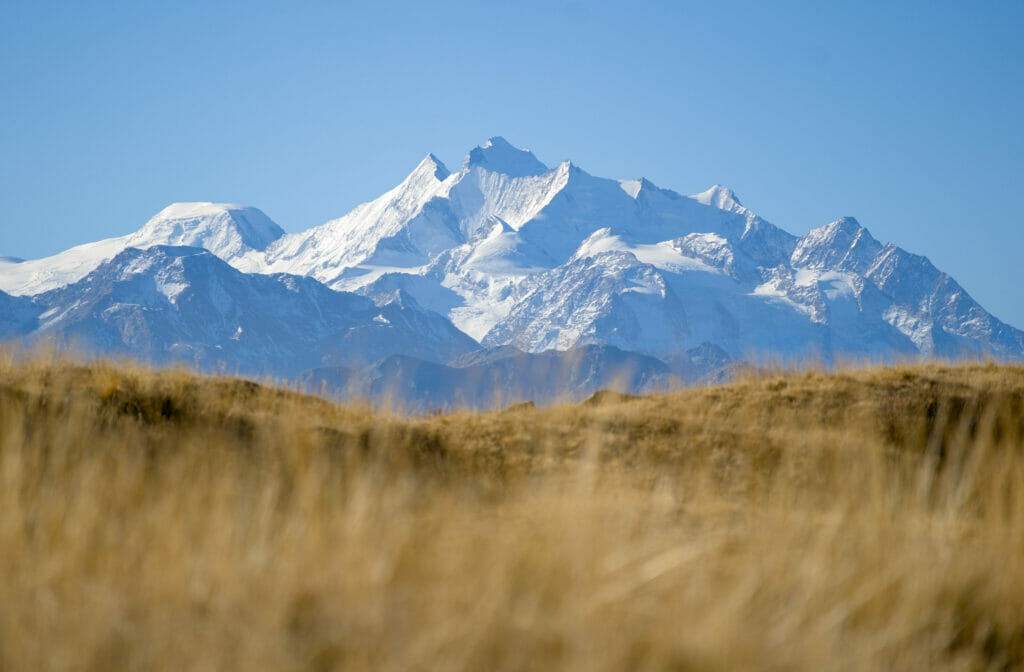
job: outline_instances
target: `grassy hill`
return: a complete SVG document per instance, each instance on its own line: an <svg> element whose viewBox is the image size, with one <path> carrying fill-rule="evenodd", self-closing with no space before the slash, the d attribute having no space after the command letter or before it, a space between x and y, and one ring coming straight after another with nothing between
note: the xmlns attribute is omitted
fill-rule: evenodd
<svg viewBox="0 0 1024 672"><path fill-rule="evenodd" d="M640 398L603 393L584 404L409 418L234 380L108 364L81 365L55 357L21 360L0 356L0 669L688 670L777 669L1019 669L1024 663L1024 368L993 365L929 366L754 375L729 385Z"/></svg>

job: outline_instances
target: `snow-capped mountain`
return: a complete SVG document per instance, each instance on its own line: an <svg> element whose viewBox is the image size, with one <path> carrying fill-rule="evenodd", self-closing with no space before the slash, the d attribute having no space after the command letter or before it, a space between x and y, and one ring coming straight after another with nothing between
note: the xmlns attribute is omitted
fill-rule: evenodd
<svg viewBox="0 0 1024 672"><path fill-rule="evenodd" d="M398 294L379 306L363 296L331 290L312 278L282 274L243 274L203 248L156 246L145 249L128 248L75 283L34 297L38 324L29 334L32 338L49 337L88 351L128 355L156 363L184 362L206 370L221 369L232 372L292 376L309 368L336 365L363 366L393 354L407 354L431 361L447 361L478 348L476 343L437 314L420 309L410 297Z"/></svg>
<svg viewBox="0 0 1024 672"><path fill-rule="evenodd" d="M0 332L74 335L96 346L155 360L243 361L245 370L280 371L347 365L345 357L363 367L379 355L402 355L441 364L476 347L512 346L528 353L602 345L678 363L683 353L708 344L732 358L835 361L846 358L894 359L919 356L1024 358L1024 333L997 320L926 259L876 240L852 218L843 218L797 237L748 210L731 190L717 185L690 198L643 180L615 180L593 176L567 160L549 168L533 154L496 137L471 150L455 172L430 153L396 188L342 216L303 232L286 234L257 209L205 203L171 205L133 234L77 247L45 259L26 261L0 257L0 290L16 296L0 295Z"/></svg>
<svg viewBox="0 0 1024 672"><path fill-rule="evenodd" d="M510 344L530 352L597 343L666 356L711 341L738 357L834 360L838 358L991 355L1014 358L1024 357L1023 335L989 315L951 279L922 259L891 245L883 246L849 217L797 238L746 209L732 191L719 185L688 198L643 179L619 181L592 176L567 160L550 169L528 151L515 148L498 137L470 151L457 172L450 171L433 155L428 155L401 185L341 218L302 233L287 235L266 247L263 270L313 275L330 286L374 296L401 288L426 307L448 316L456 326L489 347Z"/></svg>
<svg viewBox="0 0 1024 672"><path fill-rule="evenodd" d="M0 257L0 291L21 295L34 295L78 281L101 264L128 248L146 248L158 245L202 247L221 258L244 268L246 254L263 251L268 244L284 234L283 230L258 209L239 205L208 203L175 203L160 211L136 232L123 236L80 245L49 257L28 261Z"/></svg>
<svg viewBox="0 0 1024 672"><path fill-rule="evenodd" d="M626 349L650 352L672 352L684 342L689 331L685 307L656 268L639 261L635 255L625 251L605 251L593 256L575 257L565 264L530 276L518 285L513 309L489 331L483 340L484 345L496 346L508 343L525 350L566 349L588 343L603 343Z"/></svg>

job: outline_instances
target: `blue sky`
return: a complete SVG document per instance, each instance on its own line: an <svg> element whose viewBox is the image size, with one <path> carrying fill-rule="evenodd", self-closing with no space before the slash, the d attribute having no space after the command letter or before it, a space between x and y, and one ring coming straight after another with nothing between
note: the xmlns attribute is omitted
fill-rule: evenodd
<svg viewBox="0 0 1024 672"><path fill-rule="evenodd" d="M929 257L1000 318L1023 328L1024 219L1017 204L1024 187L1024 2L768 3L596 3L550 2L315 3L130 3L0 2L0 254L37 258L89 240L131 232L168 203L192 199L257 205L288 231L301 230L342 214L398 183L430 151L455 168L468 150L494 134L531 149L550 166L567 157L593 174L621 178L647 177L662 186L693 194L716 182L730 186L751 210L795 233L853 214L878 237Z"/></svg>

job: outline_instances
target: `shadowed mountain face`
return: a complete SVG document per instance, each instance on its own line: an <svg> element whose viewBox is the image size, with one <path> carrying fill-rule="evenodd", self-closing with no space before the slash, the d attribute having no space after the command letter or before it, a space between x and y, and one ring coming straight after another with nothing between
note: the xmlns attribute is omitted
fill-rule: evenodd
<svg viewBox="0 0 1024 672"><path fill-rule="evenodd" d="M27 333L34 331L38 325L38 318L42 310L30 297L12 296L0 291L0 341L11 339L16 339Z"/></svg>
<svg viewBox="0 0 1024 672"><path fill-rule="evenodd" d="M989 315L958 283L922 257L877 240L853 218L845 217L798 237L758 217L721 185L687 198L644 179L614 180L591 175L567 160L551 168L531 153L496 137L471 150L454 173L431 153L394 189L338 218L303 232L286 234L256 208L214 203L178 203L163 210L133 234L79 246L42 260L0 260L0 339L54 337L103 353L124 354L155 363L178 361L242 372L288 376L323 367L350 367L366 392L381 396L385 387L411 386L410 399L482 399L496 388L508 398L572 396L595 380L640 389L668 374L682 380L701 380L706 362L779 360L833 362L852 359L888 361L922 357L1024 359L1024 333ZM522 352L495 360L440 366L482 347L490 353ZM629 373L619 375L623 352L637 358Z"/></svg>
<svg viewBox="0 0 1024 672"><path fill-rule="evenodd" d="M477 348L477 344L441 316L421 309L407 297L398 296L381 306L362 296L331 290L313 279L282 274L264 275L241 273L207 251L198 248L157 246L142 251L131 247L74 284L36 297L35 303L43 309L35 335L73 344L90 352L130 355L153 363L182 363L242 373L292 376L305 369L325 365L364 365L397 353L407 353L429 360L446 361Z"/></svg>
<svg viewBox="0 0 1024 672"><path fill-rule="evenodd" d="M323 367L306 372L301 378L307 389L341 398L353 398L393 404L401 408L420 411L436 408L462 408L481 409L498 408L525 401L546 404L562 401L578 401L600 390L616 390L622 392L648 392L728 379L738 362L713 345L707 344L686 353L680 353L671 364L652 357L623 351L610 346L584 346L564 351L551 350L539 353L527 353L510 346L472 352L444 365L405 356L393 356L362 369L351 367Z"/></svg>

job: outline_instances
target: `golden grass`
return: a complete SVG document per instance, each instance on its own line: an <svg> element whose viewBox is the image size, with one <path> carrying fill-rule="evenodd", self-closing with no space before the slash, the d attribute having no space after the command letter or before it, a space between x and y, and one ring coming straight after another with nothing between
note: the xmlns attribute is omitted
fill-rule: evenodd
<svg viewBox="0 0 1024 672"><path fill-rule="evenodd" d="M170 669L476 670L1017 669L1024 661L1024 369L997 365L925 366L753 376L730 385L634 399L611 395L580 405L406 418L234 380L98 363L79 365L50 356L18 361L9 353L0 358L0 670Z"/></svg>

